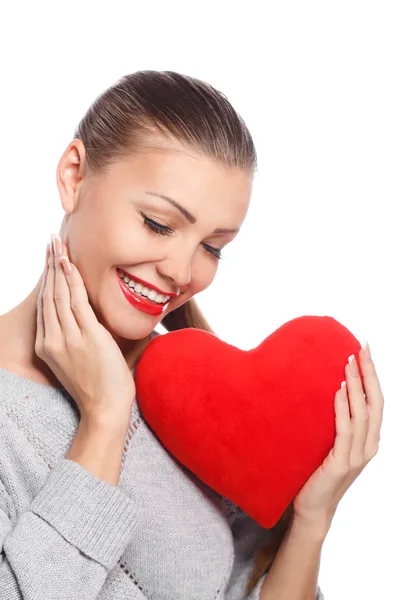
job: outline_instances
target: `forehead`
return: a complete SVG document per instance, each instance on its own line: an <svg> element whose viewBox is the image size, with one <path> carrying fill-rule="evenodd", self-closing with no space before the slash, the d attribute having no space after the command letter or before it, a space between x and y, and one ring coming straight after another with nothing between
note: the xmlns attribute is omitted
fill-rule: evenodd
<svg viewBox="0 0 400 600"><path fill-rule="evenodd" d="M231 226L239 226L247 211L251 195L253 177L252 173L244 169L227 167L214 159L184 145L174 139L170 140L163 137L153 138L142 144L138 151L115 164L112 170L116 180L128 183L138 189L169 196L199 217L214 216L219 219L231 217L237 222Z"/></svg>

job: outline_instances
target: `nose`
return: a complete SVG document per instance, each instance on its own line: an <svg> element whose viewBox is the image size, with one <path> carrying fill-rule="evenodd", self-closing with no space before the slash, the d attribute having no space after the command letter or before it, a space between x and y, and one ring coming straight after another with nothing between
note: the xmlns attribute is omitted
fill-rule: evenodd
<svg viewBox="0 0 400 600"><path fill-rule="evenodd" d="M167 280L173 291L177 293L182 292L182 289L188 286L191 281L191 260L183 255L172 258L165 259L157 265L157 269L160 275L163 279Z"/></svg>

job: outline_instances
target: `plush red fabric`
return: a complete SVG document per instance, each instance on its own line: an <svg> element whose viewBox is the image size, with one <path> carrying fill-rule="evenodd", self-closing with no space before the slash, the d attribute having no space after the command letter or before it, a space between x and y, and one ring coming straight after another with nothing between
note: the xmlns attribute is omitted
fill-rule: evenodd
<svg viewBox="0 0 400 600"><path fill-rule="evenodd" d="M138 403L144 418L167 449L184 465L209 486L239 506L262 526L268 528L274 525L312 473L320 466L332 447L335 439L334 396L345 376L344 368L349 356L355 354L357 362L360 344L350 331L333 318L326 316L302 316L285 323L254 349L243 351L217 338L214 334L191 328L160 335L150 342L137 365L135 376Z"/></svg>

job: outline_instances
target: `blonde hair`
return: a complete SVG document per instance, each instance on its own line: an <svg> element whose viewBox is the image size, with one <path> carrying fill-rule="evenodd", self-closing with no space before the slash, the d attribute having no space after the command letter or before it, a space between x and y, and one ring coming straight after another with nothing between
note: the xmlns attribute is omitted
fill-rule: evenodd
<svg viewBox="0 0 400 600"><path fill-rule="evenodd" d="M110 165L140 149L144 138L156 130L167 136L171 135L180 141L229 168L240 168L254 173L257 167L256 151L250 133L243 120L223 94L210 85L198 79L170 71L154 71L146 70L125 75L95 99L79 123L74 133L75 138L80 139L85 147L88 167L95 173L106 172ZM169 331L190 327L212 332L211 328L193 298L167 315L161 323ZM283 535L278 533L274 543L258 553L255 569L248 588L253 589L259 578L271 564Z"/></svg>

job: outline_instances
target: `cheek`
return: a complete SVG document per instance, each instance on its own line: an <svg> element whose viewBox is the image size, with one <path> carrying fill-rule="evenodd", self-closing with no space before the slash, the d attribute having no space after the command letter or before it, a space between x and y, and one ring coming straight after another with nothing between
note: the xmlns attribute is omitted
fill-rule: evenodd
<svg viewBox="0 0 400 600"><path fill-rule="evenodd" d="M218 261L212 257L207 256L206 251L202 249L199 249L199 256L193 264L192 275L191 290L193 294L199 293L210 286L216 275L218 267Z"/></svg>
<svg viewBox="0 0 400 600"><path fill-rule="evenodd" d="M127 219L115 220L103 225L102 229L97 231L96 238L91 245L92 261L95 261L101 269L117 265L121 266L128 265L132 266L137 263L148 261L155 260L159 254L158 246L150 237L147 231L138 223L133 223Z"/></svg>

